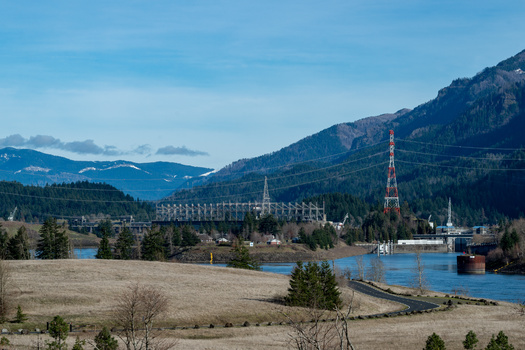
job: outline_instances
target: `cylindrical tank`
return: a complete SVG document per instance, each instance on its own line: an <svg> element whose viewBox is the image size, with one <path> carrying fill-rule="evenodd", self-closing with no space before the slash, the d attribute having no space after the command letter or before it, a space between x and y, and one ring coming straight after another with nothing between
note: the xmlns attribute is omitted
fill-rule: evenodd
<svg viewBox="0 0 525 350"><path fill-rule="evenodd" d="M457 273L476 274L485 274L485 256L479 255L458 255L457 258Z"/></svg>

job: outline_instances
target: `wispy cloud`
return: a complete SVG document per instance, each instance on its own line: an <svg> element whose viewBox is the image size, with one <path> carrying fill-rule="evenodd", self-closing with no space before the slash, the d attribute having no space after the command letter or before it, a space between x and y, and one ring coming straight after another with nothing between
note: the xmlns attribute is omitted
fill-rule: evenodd
<svg viewBox="0 0 525 350"><path fill-rule="evenodd" d="M40 135L32 136L27 139L18 134L14 134L0 139L0 147L24 147L34 149L48 148L61 150L81 155L91 155L114 156L135 154L140 155L150 155L152 151L150 145L145 144L141 145L130 151L121 150L114 146L110 145L100 146L90 139L82 141L78 141L64 142L57 138L47 135ZM184 146L180 147L170 146L158 148L156 154L161 155L178 155L195 157L196 156L209 156L207 152L189 149Z"/></svg>
<svg viewBox="0 0 525 350"><path fill-rule="evenodd" d="M151 153L151 149L150 145L145 144L137 147L132 151L135 154L144 155L148 155Z"/></svg>
<svg viewBox="0 0 525 350"><path fill-rule="evenodd" d="M40 135L32 136L27 139L18 134L14 134L0 139L0 146L5 147L24 147L34 149L49 148L62 150L78 154L95 155L112 155L119 154L122 153L113 146L106 146L102 147L95 144L93 140L63 142L59 139L48 135Z"/></svg>
<svg viewBox="0 0 525 350"><path fill-rule="evenodd" d="M184 146L180 147L169 146L165 146L158 149L156 153L158 155L176 155L193 156L191 157L198 156L207 156L210 155L206 152L194 150L189 149Z"/></svg>

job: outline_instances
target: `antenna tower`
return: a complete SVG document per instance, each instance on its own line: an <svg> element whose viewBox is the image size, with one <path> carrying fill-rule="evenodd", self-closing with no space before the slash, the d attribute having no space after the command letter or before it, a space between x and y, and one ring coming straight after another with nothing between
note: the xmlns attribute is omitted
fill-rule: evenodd
<svg viewBox="0 0 525 350"><path fill-rule="evenodd" d="M388 178L387 182L385 199L384 204L384 213L388 213L392 211L396 211L400 215L400 209L396 177L395 173L394 158L394 131L390 130L389 135L390 133L389 151L390 149L390 160L388 170Z"/></svg>
<svg viewBox="0 0 525 350"><path fill-rule="evenodd" d="M270 198L269 194L267 181L267 177L265 176L264 188L262 206L262 211L261 213L262 215L270 213Z"/></svg>

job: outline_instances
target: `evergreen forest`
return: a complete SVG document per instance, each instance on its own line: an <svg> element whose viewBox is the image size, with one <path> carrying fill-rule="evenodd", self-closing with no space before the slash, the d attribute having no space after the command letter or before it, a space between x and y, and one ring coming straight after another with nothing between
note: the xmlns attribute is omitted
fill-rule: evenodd
<svg viewBox="0 0 525 350"><path fill-rule="evenodd" d="M154 218L154 208L150 203L137 201L110 185L90 183L86 181L73 183L53 184L42 187L38 186L25 186L16 182L0 181L0 214L6 220L16 207L14 220L35 223L42 222L49 217L69 219L84 216L108 215L115 217L133 215L137 221L148 221Z"/></svg>

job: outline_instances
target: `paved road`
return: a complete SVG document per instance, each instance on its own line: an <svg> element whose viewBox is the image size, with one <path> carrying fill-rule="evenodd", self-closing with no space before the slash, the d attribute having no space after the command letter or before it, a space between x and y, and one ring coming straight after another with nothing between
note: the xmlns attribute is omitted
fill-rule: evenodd
<svg viewBox="0 0 525 350"><path fill-rule="evenodd" d="M371 286L361 282L355 281L350 281L348 286L356 291L373 297L380 298L400 303L408 307L404 310L386 313L389 315L397 314L401 312L423 311L439 307L439 305L432 303L424 301L416 300L395 295L384 292Z"/></svg>

